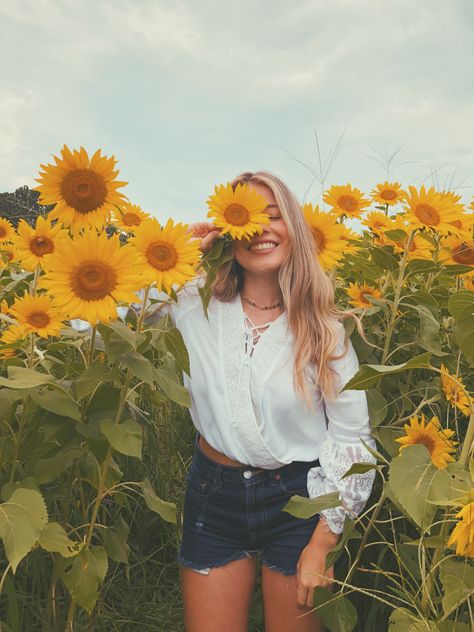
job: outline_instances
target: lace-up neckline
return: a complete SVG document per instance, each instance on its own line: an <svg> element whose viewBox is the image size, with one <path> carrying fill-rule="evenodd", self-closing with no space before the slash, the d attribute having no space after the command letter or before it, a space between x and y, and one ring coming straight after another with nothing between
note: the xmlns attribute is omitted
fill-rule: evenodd
<svg viewBox="0 0 474 632"><path fill-rule="evenodd" d="M262 324L256 325L254 324L248 315L244 310L242 305L242 312L244 323L244 352L247 357L251 357L258 342L268 329L283 316L284 312L275 319Z"/></svg>

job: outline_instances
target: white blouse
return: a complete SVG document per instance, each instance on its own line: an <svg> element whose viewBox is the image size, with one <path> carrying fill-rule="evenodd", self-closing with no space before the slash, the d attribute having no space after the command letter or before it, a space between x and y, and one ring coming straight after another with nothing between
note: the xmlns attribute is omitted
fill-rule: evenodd
<svg viewBox="0 0 474 632"><path fill-rule="evenodd" d="M318 387L311 383L315 413L296 395L293 385L293 336L287 325L286 313L282 313L262 331L261 325L254 329L243 308L239 294L229 304L211 297L206 320L198 290L202 277L187 283L179 295L179 303L169 303L160 309L160 304L153 304L148 310L145 322L148 327L168 312L182 335L189 354L191 376L183 375L184 385L190 393L191 403L190 413L194 426L214 448L230 458L254 467L273 469L295 461L311 461L319 458L320 466L308 469L307 486L310 499L338 490L341 506L321 511L333 533L342 533L346 513L355 518L362 510L370 494L375 474L374 470L340 479L354 462L377 462L360 440L360 437L375 450L376 446L370 434L369 417L365 391L349 390L339 393L335 400L318 402L320 395ZM330 365L340 374L340 388L357 372L359 363L351 341L345 356ZM340 322L340 342L334 354L342 353L345 331ZM170 300L164 292L150 292L150 298Z"/></svg>

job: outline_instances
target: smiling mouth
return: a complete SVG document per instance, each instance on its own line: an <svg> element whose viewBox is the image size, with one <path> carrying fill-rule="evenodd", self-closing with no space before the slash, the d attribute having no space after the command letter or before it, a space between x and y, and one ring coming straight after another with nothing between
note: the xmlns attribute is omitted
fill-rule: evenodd
<svg viewBox="0 0 474 632"><path fill-rule="evenodd" d="M268 251L273 250L278 247L278 244L277 244L273 242L263 242L263 243L252 245L251 244L248 248L249 251Z"/></svg>

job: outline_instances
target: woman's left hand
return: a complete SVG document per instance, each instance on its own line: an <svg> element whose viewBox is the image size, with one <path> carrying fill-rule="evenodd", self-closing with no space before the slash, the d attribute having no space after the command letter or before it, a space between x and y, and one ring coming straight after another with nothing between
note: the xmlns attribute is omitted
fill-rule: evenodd
<svg viewBox="0 0 474 632"><path fill-rule="evenodd" d="M306 606L311 608L314 606L313 599L313 594L315 587L320 586L330 590L332 586L334 577L334 568L332 565L326 572L325 567L327 555L332 549L322 545L314 541L311 541L303 550L300 556L297 566L297 602L299 606Z"/></svg>

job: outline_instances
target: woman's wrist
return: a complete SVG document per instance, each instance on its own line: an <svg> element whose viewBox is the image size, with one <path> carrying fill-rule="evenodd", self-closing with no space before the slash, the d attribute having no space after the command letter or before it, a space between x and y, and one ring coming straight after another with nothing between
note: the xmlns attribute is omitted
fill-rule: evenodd
<svg viewBox="0 0 474 632"><path fill-rule="evenodd" d="M328 548L332 548L338 543L340 535L331 531L326 518L325 514L321 514L311 539L313 543L317 543L320 547L322 544L328 546Z"/></svg>

